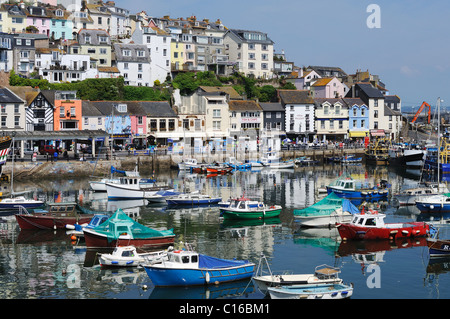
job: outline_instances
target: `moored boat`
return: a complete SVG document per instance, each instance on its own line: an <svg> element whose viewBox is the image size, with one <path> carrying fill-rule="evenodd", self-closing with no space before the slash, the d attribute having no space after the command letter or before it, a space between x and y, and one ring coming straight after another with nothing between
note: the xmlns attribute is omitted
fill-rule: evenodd
<svg viewBox="0 0 450 319"><path fill-rule="evenodd" d="M175 235L172 229L168 230L157 230L150 228L138 223L128 216L119 208L111 217L100 225L92 229L83 229L86 245L89 248L113 248L120 245L132 245L136 247L141 247L148 248L169 246L173 244Z"/></svg>
<svg viewBox="0 0 450 319"><path fill-rule="evenodd" d="M169 186L160 186L155 180L151 179L147 179L131 177L121 177L118 183L110 183L106 182L106 187L108 199L142 199L154 195L159 191L164 190L170 190Z"/></svg>
<svg viewBox="0 0 450 319"><path fill-rule="evenodd" d="M449 257L450 255L450 240L446 239L432 238L427 238L427 246L429 250L429 253L430 257Z"/></svg>
<svg viewBox="0 0 450 319"><path fill-rule="evenodd" d="M69 202L65 203L47 203L47 209L36 209L29 211L25 207L20 207L19 213L15 215L17 221L21 229L65 229L67 224L72 224L70 225L88 223L95 216L92 214L84 214L77 208L77 204L73 202Z"/></svg>
<svg viewBox="0 0 450 319"><path fill-rule="evenodd" d="M441 194L435 195L420 199L415 201L416 206L420 211L422 213L446 213L450 212L450 193L445 193Z"/></svg>
<svg viewBox="0 0 450 319"><path fill-rule="evenodd" d="M338 223L337 226L340 237L344 240L379 239L388 239L392 240L400 238L421 237L425 237L429 235L430 231L430 227L428 223L422 222L389 223L384 223L385 214L374 212L355 214L351 222L349 223Z"/></svg>
<svg viewBox="0 0 450 319"><path fill-rule="evenodd" d="M225 219L262 219L276 217L280 215L282 207L278 205L268 205L260 201L255 200L251 200L243 196L243 197L231 200L228 206L219 207L221 216Z"/></svg>
<svg viewBox="0 0 450 319"><path fill-rule="evenodd" d="M345 178L340 177L333 183L327 186L327 193L330 194L334 192L337 196L349 199L354 199L377 200L387 198L389 194L389 190L390 186L385 180L381 180L377 186L373 187L357 187L355 180L349 177Z"/></svg>
<svg viewBox="0 0 450 319"><path fill-rule="evenodd" d="M326 284L337 284L342 283L342 279L339 277L340 269L326 265L321 265L316 267L314 273L302 274L273 274L269 266L266 257L262 255L258 264L255 274L252 278L253 283L262 294L267 294L269 287L296 285Z"/></svg>
<svg viewBox="0 0 450 319"><path fill-rule="evenodd" d="M146 272L154 285L158 287L163 286L184 286L207 285L216 284L252 278L255 268L255 264L244 260L232 260L217 258L201 254L191 250L176 250L168 253L168 261L164 261L159 264L142 264Z"/></svg>
<svg viewBox="0 0 450 319"><path fill-rule="evenodd" d="M306 208L298 210L294 210L293 214L295 220L299 222L301 226L310 227L334 227L338 223L351 222L354 213L359 213L359 211L349 200L338 196L332 192L320 201Z"/></svg>
<svg viewBox="0 0 450 319"><path fill-rule="evenodd" d="M431 196L437 195L449 192L448 188L445 184L441 183L439 185L436 183L424 183L412 188L406 189L399 192L400 193L393 194L392 202L393 206L401 206L416 205L416 201L418 201L429 198Z"/></svg>
<svg viewBox="0 0 450 319"><path fill-rule="evenodd" d="M135 267L139 266L143 263L147 263L151 264L156 263L160 263L167 258L167 250L148 252L138 253L137 248L131 245L129 246L118 246L110 253L99 254L98 259L101 266L108 267Z"/></svg>
<svg viewBox="0 0 450 319"><path fill-rule="evenodd" d="M343 299L351 297L353 293L353 286L349 285L341 284L317 284L315 285L297 285L276 287L272 287L268 288L269 294L271 299Z"/></svg>
<svg viewBox="0 0 450 319"><path fill-rule="evenodd" d="M16 209L20 206L27 208L36 208L41 206L44 205L44 201L26 198L23 196L16 196L18 197L5 198L0 201L0 208L15 209Z"/></svg>
<svg viewBox="0 0 450 319"><path fill-rule="evenodd" d="M167 204L170 205L186 205L190 206L195 205L214 205L219 203L222 199L218 197L212 197L209 195L197 193L188 193L186 194L181 194L166 199Z"/></svg>

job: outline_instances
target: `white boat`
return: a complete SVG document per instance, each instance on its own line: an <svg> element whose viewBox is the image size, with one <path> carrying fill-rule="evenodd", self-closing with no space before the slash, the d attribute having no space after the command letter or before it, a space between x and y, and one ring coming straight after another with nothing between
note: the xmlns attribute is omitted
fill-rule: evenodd
<svg viewBox="0 0 450 319"><path fill-rule="evenodd" d="M120 179L120 183L106 183L106 187L107 191L108 199L145 199L154 195L161 190L167 190L170 188L167 186L158 186L154 180L149 179L135 178L130 178L124 177Z"/></svg>
<svg viewBox="0 0 450 319"><path fill-rule="evenodd" d="M181 194L172 190L159 190L161 191L157 191L154 195L148 195L146 198L146 200L150 203L166 203L166 199L169 199L177 196Z"/></svg>
<svg viewBox="0 0 450 319"><path fill-rule="evenodd" d="M448 193L449 191L446 185L442 183L439 184L435 183L425 183L416 187L403 190L396 194L393 194L392 202L393 206L400 206L415 205L417 201L422 200L434 195L438 195L444 193Z"/></svg>
<svg viewBox="0 0 450 319"><path fill-rule="evenodd" d="M182 162L178 163L178 166L179 170L190 170L192 166L194 168L200 166L195 158L186 158L188 159L184 159Z"/></svg>
<svg viewBox="0 0 450 319"><path fill-rule="evenodd" d="M25 198L24 196L16 196L18 197L5 198L0 201L0 208L8 208L6 209L13 208L17 208L20 206L28 208L36 208L43 205L44 203L43 201Z"/></svg>
<svg viewBox="0 0 450 319"><path fill-rule="evenodd" d="M347 199L341 198L334 193L332 193L314 204L301 210L294 210L293 214L295 220L305 227L335 227L336 223L343 223L350 222L355 214L359 213L359 210Z"/></svg>
<svg viewBox="0 0 450 319"><path fill-rule="evenodd" d="M167 259L167 250L143 253L138 253L136 247L132 246L123 246L119 247L116 247L112 253L108 254L99 254L99 262L101 266L120 267L136 267L143 263L150 264L160 263Z"/></svg>
<svg viewBox="0 0 450 319"><path fill-rule="evenodd" d="M184 194L185 193L172 197L166 198L166 200L167 204L172 205L209 205L218 204L223 199L216 197L212 197L209 195L197 193L190 193Z"/></svg>
<svg viewBox="0 0 450 319"><path fill-rule="evenodd" d="M96 192L106 192L106 183L120 183L120 178L114 178L113 179L112 174L116 172L123 174L127 177L134 177L139 178L140 176L138 169L138 168L137 164L135 170L131 171L122 171L118 170L112 166L111 167L111 177L109 178L104 178L100 180L93 181L89 181L89 184L92 190Z"/></svg>
<svg viewBox="0 0 450 319"><path fill-rule="evenodd" d="M295 164L294 161L291 160L289 161L270 162L268 166L271 168L278 169L286 169L295 168Z"/></svg>
<svg viewBox="0 0 450 319"><path fill-rule="evenodd" d="M277 154L276 152L269 152L261 159L261 163L266 167L268 167L278 169L285 169L294 168L296 163L292 160L287 161L283 161Z"/></svg>
<svg viewBox="0 0 450 319"><path fill-rule="evenodd" d="M297 285L276 287L272 287L268 288L269 294L271 299L343 299L351 297L353 293L353 286L349 285L339 284L318 284L316 285Z"/></svg>
<svg viewBox="0 0 450 319"><path fill-rule="evenodd" d="M269 266L266 257L262 254L258 266L252 279L254 285L261 293L266 294L268 293L268 288L283 285L285 286L294 285L329 284L341 284L343 279L339 278L340 269L326 265L321 265L316 267L314 273L304 274L273 274Z"/></svg>

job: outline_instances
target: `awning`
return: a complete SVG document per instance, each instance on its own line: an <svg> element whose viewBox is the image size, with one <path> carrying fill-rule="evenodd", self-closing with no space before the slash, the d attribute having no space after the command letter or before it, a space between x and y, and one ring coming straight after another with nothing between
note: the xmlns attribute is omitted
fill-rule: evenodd
<svg viewBox="0 0 450 319"><path fill-rule="evenodd" d="M356 131L354 132L349 132L349 137L365 137L369 134L368 133L367 131Z"/></svg>
<svg viewBox="0 0 450 319"><path fill-rule="evenodd" d="M375 130L370 130L370 135L373 136L384 136L386 135L384 130L377 130L373 129Z"/></svg>

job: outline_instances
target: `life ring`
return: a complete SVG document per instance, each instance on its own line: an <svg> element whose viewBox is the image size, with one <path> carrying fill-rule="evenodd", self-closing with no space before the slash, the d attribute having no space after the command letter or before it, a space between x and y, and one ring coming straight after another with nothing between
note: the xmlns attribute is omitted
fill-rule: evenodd
<svg viewBox="0 0 450 319"><path fill-rule="evenodd" d="M272 206L269 207L272 209L274 209L276 207L272 205Z"/></svg>

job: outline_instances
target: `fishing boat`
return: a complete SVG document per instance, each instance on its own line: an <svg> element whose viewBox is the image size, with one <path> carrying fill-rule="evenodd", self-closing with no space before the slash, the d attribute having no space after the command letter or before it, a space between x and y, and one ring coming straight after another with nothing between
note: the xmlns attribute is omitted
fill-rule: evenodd
<svg viewBox="0 0 450 319"><path fill-rule="evenodd" d="M120 183L120 180L121 181L119 177L113 177L113 174L116 173L122 174L123 176L130 177L140 177L140 175L138 170L138 166L137 164L135 168L133 171L129 171L119 170L112 166L111 165L110 172L110 177L108 178L103 178L100 180L89 181L90 188L94 191L99 192L105 192L107 191L106 187L106 183Z"/></svg>
<svg viewBox="0 0 450 319"><path fill-rule="evenodd" d="M279 205L267 205L260 201L256 200L252 200L243 196L240 198L230 200L229 205L224 207L220 207L220 215L225 219L262 219L276 217L280 215L282 207Z"/></svg>
<svg viewBox="0 0 450 319"><path fill-rule="evenodd" d="M297 285L326 284L341 284L343 279L339 278L340 269L326 265L321 265L316 267L314 273L304 274L274 274L271 270L266 257L263 254L260 259L254 275L251 280L261 293L266 294L268 293L268 288L271 287Z"/></svg>
<svg viewBox="0 0 450 319"><path fill-rule="evenodd" d="M337 196L350 199L378 200L380 199L387 198L389 194L389 190L390 186L386 180L381 180L377 186L373 187L357 187L357 184L355 180L349 177L342 176L325 188L327 188L327 193L330 194L334 192Z"/></svg>
<svg viewBox="0 0 450 319"><path fill-rule="evenodd" d="M418 201L429 198L431 196L449 192L449 191L446 185L442 183L439 184L435 183L430 183L427 182L420 184L416 187L405 189L399 192L400 193L393 194L392 203L393 206L401 206L416 205L416 201Z"/></svg>
<svg viewBox="0 0 450 319"><path fill-rule="evenodd" d="M178 196L174 196L166 199L167 204L170 205L186 205L190 206L197 205L211 205L218 204L222 199L219 197L211 197L210 195L202 194L195 192L193 193L187 193L179 194Z"/></svg>
<svg viewBox="0 0 450 319"><path fill-rule="evenodd" d="M345 155L339 159L339 162L342 164L352 164L361 163L362 161L362 157L358 157L354 155Z"/></svg>
<svg viewBox="0 0 450 319"><path fill-rule="evenodd" d="M252 168L252 164L250 163L245 163L237 161L238 160L234 157L229 157L227 162L226 162L223 164L229 167L230 167L235 170L247 170Z"/></svg>
<svg viewBox="0 0 450 319"><path fill-rule="evenodd" d="M389 155L389 165L400 166L408 168L422 168L423 166L426 155L426 151L419 149L408 149L401 145L391 146L388 151Z"/></svg>
<svg viewBox="0 0 450 319"><path fill-rule="evenodd" d="M218 258L198 253L189 249L190 250L175 250L168 253L168 260L158 264L142 264L145 270L152 282L155 286L182 286L211 285L251 278L255 269L255 264L244 260L231 260Z"/></svg>
<svg viewBox="0 0 450 319"><path fill-rule="evenodd" d="M14 197L1 199L0 204L0 208L12 209L16 209L20 206L27 208L36 208L44 205L44 201L26 198L23 196L16 196L18 197Z"/></svg>
<svg viewBox="0 0 450 319"><path fill-rule="evenodd" d="M349 222L353 219L353 214L359 213L359 210L347 199L339 197L335 193L331 193L318 202L306 208L299 210L294 210L293 214L295 220L305 227L335 227L336 223L342 223Z"/></svg>
<svg viewBox="0 0 450 319"><path fill-rule="evenodd" d="M296 158L294 161L295 164L299 166L312 166L318 164L319 161L311 159L310 157L302 156L303 157Z"/></svg>
<svg viewBox="0 0 450 319"><path fill-rule="evenodd" d="M144 263L151 264L160 263L167 258L167 250L163 250L151 252L138 253L135 246L129 245L131 246L123 246L115 247L112 253L99 254L98 259L101 266L106 267L135 267L139 266Z"/></svg>
<svg viewBox="0 0 450 319"><path fill-rule="evenodd" d="M116 199L144 199L153 195L162 190L167 190L171 189L167 185L161 186L153 179L148 179L133 177L121 177L118 183L106 183L106 187L108 199L118 200Z"/></svg>
<svg viewBox="0 0 450 319"><path fill-rule="evenodd" d="M351 222L349 223L338 223L337 226L340 237L344 240L379 239L388 239L392 240L400 238L406 238L425 237L429 235L430 227L428 223L422 222L390 223L385 223L384 220L386 216L385 214L370 211L366 213L355 214Z"/></svg>
<svg viewBox="0 0 450 319"><path fill-rule="evenodd" d="M390 139L384 138L377 138L369 143L368 147L365 151L365 155L366 163L377 165L389 165L389 151Z"/></svg>
<svg viewBox="0 0 450 319"><path fill-rule="evenodd" d="M294 160L290 160L284 161L286 160L281 159L277 152L276 152L270 151L272 152L267 152L265 156L261 159L262 164L266 167L272 168L275 169L290 169L295 167L295 163Z"/></svg>
<svg viewBox="0 0 450 319"><path fill-rule="evenodd" d="M353 293L353 286L349 285L341 284L318 284L314 285L296 285L276 287L267 288L271 299L343 299L351 297Z"/></svg>
<svg viewBox="0 0 450 319"><path fill-rule="evenodd" d="M206 167L206 169L207 173L216 174L227 174L232 172L233 168L225 165L210 165Z"/></svg>
<svg viewBox="0 0 450 319"><path fill-rule="evenodd" d="M191 168L194 168L199 167L200 164L198 162L195 158L185 158L187 159L183 159L183 161L179 163L178 162L178 166L179 170L191 170Z"/></svg>
<svg viewBox="0 0 450 319"><path fill-rule="evenodd" d="M70 225L89 223L94 216L93 214L83 214L81 210L78 210L77 203L71 202L67 202L63 203L47 203L47 209L35 209L30 211L24 207L19 207L19 212L15 216L20 228L23 229L65 229L67 224L72 224Z"/></svg>
<svg viewBox="0 0 450 319"><path fill-rule="evenodd" d="M450 193L445 193L431 196L420 199L415 201L416 206L420 211L422 213L445 213L450 212Z"/></svg>
<svg viewBox="0 0 450 319"><path fill-rule="evenodd" d="M127 215L119 208L111 217L100 225L92 229L83 229L85 241L88 248L113 248L122 245L126 246L131 245L138 247L148 248L169 246L169 245L173 244L175 235L172 229L168 230L156 230L145 226L135 221Z"/></svg>

